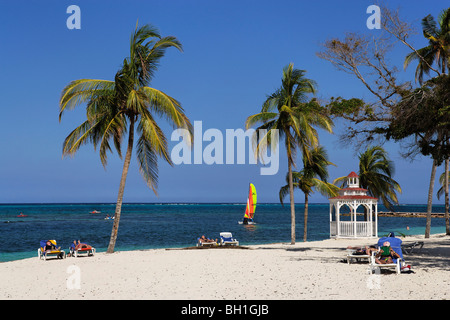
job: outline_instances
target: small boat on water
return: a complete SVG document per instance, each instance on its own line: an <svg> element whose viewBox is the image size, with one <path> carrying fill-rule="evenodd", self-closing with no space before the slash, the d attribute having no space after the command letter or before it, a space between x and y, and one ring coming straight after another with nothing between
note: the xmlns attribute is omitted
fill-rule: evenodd
<svg viewBox="0 0 450 320"><path fill-rule="evenodd" d="M103 219L108 220L114 220L115 218L113 215L112 217L108 215Z"/></svg>
<svg viewBox="0 0 450 320"><path fill-rule="evenodd" d="M29 215L25 215L21 212L20 214L15 217L26 217Z"/></svg>
<svg viewBox="0 0 450 320"><path fill-rule="evenodd" d="M238 222L240 224L248 225L249 224L256 224L253 220L254 215L256 207L257 197L255 186L251 183L250 182L249 191L247 202L246 209L243 220Z"/></svg>
<svg viewBox="0 0 450 320"><path fill-rule="evenodd" d="M101 211L94 210L90 212L90 214L94 214L101 213Z"/></svg>

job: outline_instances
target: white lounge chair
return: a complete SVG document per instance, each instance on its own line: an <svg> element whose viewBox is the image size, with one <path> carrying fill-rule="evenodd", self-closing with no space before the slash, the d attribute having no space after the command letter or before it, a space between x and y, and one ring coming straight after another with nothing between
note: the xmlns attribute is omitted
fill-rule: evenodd
<svg viewBox="0 0 450 320"><path fill-rule="evenodd" d="M216 246L218 245L216 241L212 241L206 242L202 241L200 237L198 239L197 237L197 242L196 246L199 247L209 247Z"/></svg>
<svg viewBox="0 0 450 320"><path fill-rule="evenodd" d="M375 270L385 268L394 268L397 274L399 274L401 273L401 269L404 264L404 262L400 257L395 263L387 264L377 264L375 260L375 253L372 253L371 259L369 265L369 273L372 274Z"/></svg>
<svg viewBox="0 0 450 320"><path fill-rule="evenodd" d="M377 245L379 249L382 247L385 242L389 242L391 248L401 257L397 259L394 259L394 263L388 264L376 264L375 257L376 253L372 253L368 271L372 274L374 270L380 270L383 268L394 268L397 274L401 274L402 268L406 265L403 257L402 246L402 239L394 237L393 232L387 237L383 237L379 239Z"/></svg>
<svg viewBox="0 0 450 320"><path fill-rule="evenodd" d="M232 233L228 232L221 232L220 235L221 240L220 243L222 246L227 245L234 245L238 246L239 245L239 241L234 238L233 239Z"/></svg>
<svg viewBox="0 0 450 320"><path fill-rule="evenodd" d="M365 255L359 254L355 254L356 250L351 249L347 249L347 263L350 264L351 264L352 260L355 259L358 261L360 261L357 259L367 259L370 264L370 262L371 256L369 255L363 254Z"/></svg>

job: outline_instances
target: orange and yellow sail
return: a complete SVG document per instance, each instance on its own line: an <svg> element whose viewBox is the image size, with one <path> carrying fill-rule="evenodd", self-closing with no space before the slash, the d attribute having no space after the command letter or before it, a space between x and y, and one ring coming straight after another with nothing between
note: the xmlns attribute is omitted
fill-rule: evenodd
<svg viewBox="0 0 450 320"><path fill-rule="evenodd" d="M257 196L255 186L251 183L250 182L249 192L245 214L244 213L244 218L250 219L254 219L253 218L255 212L257 200Z"/></svg>

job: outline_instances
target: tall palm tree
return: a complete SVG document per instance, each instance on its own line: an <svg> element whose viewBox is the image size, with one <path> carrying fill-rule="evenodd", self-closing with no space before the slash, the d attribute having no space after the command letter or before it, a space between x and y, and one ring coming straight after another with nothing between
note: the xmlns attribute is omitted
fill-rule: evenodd
<svg viewBox="0 0 450 320"><path fill-rule="evenodd" d="M295 214L293 188L292 167L295 163L294 159L296 154L297 146L309 161L310 157L310 149L318 146L318 135L315 126L326 130L332 133L332 121L328 116L321 112L319 103L314 99L308 101L308 95L315 92L315 82L304 77L306 71L297 69L291 63L283 69L282 85L266 99L262 106L261 112L248 117L246 121L246 129L261 124L257 129L257 134L260 129L268 130L266 134L258 140L257 150L257 154L263 150L268 143L272 143L272 139L277 133L280 139L284 139L288 161L289 188L291 209L291 243L295 245Z"/></svg>
<svg viewBox="0 0 450 320"><path fill-rule="evenodd" d="M369 146L365 152L359 154L359 175L360 187L368 190L368 194L381 200L384 206L389 209L392 209L393 205L398 203L397 195L396 192L401 193L401 187L392 177L394 174L394 163L390 160L386 151L381 146ZM345 182L347 177L342 177L335 179L333 183L341 183Z"/></svg>
<svg viewBox="0 0 450 320"><path fill-rule="evenodd" d="M135 29L131 36L130 47L130 56L124 60L121 69L116 73L114 81L90 79L83 79L72 81L63 89L60 100L60 108L59 121L66 109L72 109L81 104L86 104L86 111L87 119L67 136L63 144L63 156L72 155L84 144L90 143L99 148L100 159L105 168L107 161L107 150L112 152L111 142L122 159L121 143L128 132L128 144L121 177L115 212L115 218L107 251L109 253L114 252L119 225L125 185L135 140L135 130L138 135L136 145L139 168L142 175L150 188L156 193L158 174L157 160L158 156L172 165L167 146L167 140L163 132L156 122L155 115L164 117L175 127L188 129L192 135L192 127L179 102L165 93L161 91L148 86L153 78L159 62L167 48L174 47L182 52L182 46L176 38L171 36L161 37L157 29L149 25L140 27Z"/></svg>
<svg viewBox="0 0 450 320"><path fill-rule="evenodd" d="M419 60L416 70L416 81L423 82L423 77L424 73L428 75L431 70L434 70L438 74L447 72L450 68L450 8L441 11L437 23L433 16L429 15L422 19L422 28L424 37L429 41L429 45L414 52L413 52L406 56L404 63L405 68L414 60ZM434 69L431 65L436 64L438 68Z"/></svg>
<svg viewBox="0 0 450 320"><path fill-rule="evenodd" d="M446 230L446 234L450 236L450 227L449 206L449 182L450 178L449 169L449 159L445 159L445 168L444 172L440 175L439 180L441 187L438 191L437 194L437 198L440 199L440 198L444 193L445 195L445 212Z"/></svg>
<svg viewBox="0 0 450 320"><path fill-rule="evenodd" d="M310 161L304 157L303 162L303 169L299 172L292 172L293 180L293 188L299 188L304 194L305 199L304 218L304 235L303 239L306 243L307 237L307 228L308 214L309 196L313 193L315 189L321 193L321 194L329 197L338 195L339 187L327 182L328 174L328 165L335 165L328 160L328 156L326 151L322 145L311 150ZM282 187L279 192L279 198L281 203L283 204L283 200L289 192L289 177L287 174L286 179L288 184Z"/></svg>

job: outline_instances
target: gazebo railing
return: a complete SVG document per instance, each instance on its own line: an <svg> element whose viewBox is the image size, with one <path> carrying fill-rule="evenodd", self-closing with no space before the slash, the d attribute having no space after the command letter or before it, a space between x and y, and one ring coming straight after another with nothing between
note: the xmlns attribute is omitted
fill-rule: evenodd
<svg viewBox="0 0 450 320"><path fill-rule="evenodd" d="M330 236L335 237L371 237L374 235L373 228L373 223L369 221L370 222L364 221L339 221L339 229L337 227L337 222L333 220L330 224ZM338 230L340 231L338 235ZM356 230L356 235L355 233Z"/></svg>

